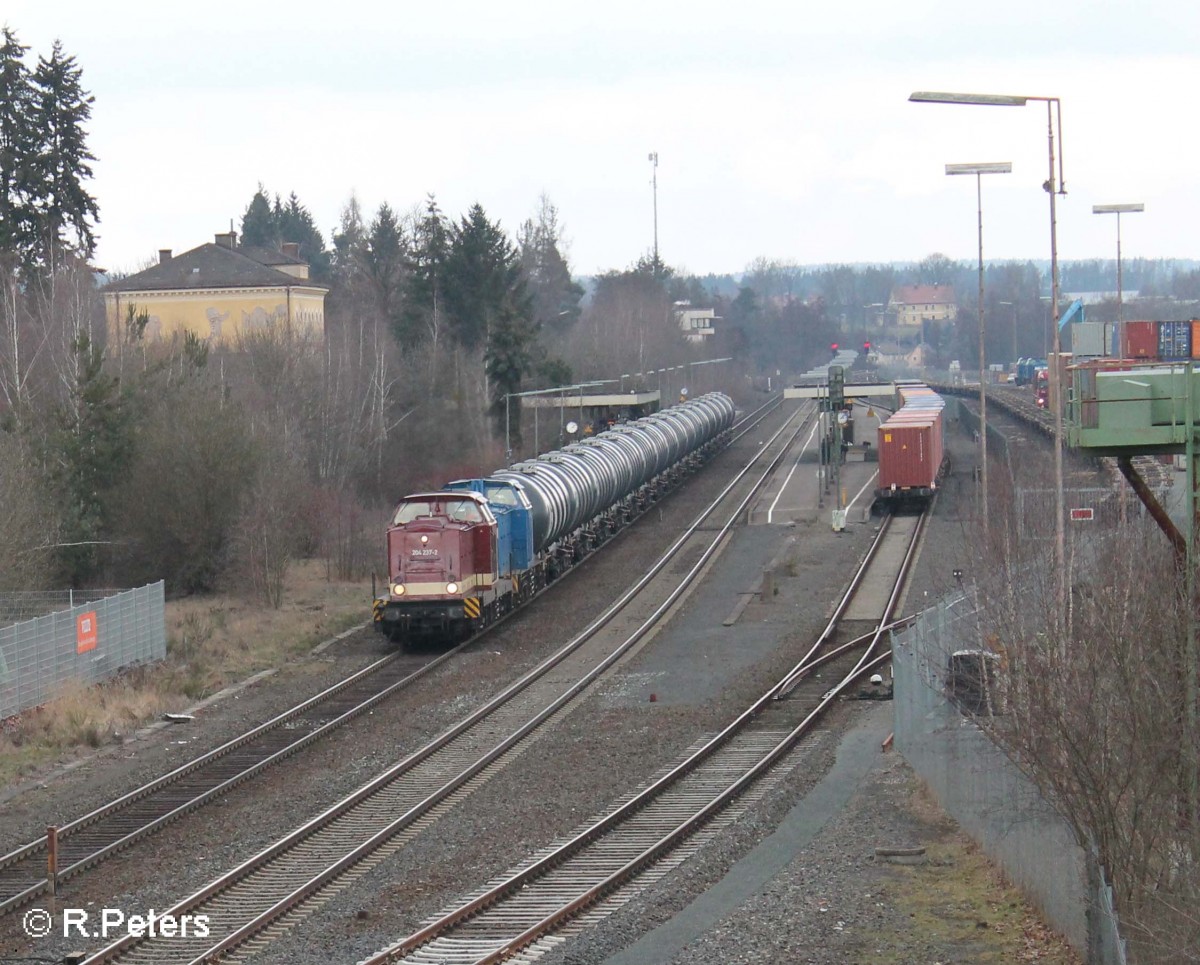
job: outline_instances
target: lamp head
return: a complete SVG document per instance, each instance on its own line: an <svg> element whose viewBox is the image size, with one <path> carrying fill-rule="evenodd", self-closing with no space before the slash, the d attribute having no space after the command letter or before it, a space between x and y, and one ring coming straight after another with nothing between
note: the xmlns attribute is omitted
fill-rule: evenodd
<svg viewBox="0 0 1200 965"><path fill-rule="evenodd" d="M992 106L1025 106L1029 98L1024 96L1010 95L977 94L945 92L913 92L909 98L909 102L964 104Z"/></svg>

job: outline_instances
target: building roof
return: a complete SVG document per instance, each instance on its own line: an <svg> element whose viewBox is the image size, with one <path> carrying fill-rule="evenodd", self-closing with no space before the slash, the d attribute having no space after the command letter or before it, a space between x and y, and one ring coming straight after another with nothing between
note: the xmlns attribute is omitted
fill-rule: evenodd
<svg viewBox="0 0 1200 965"><path fill-rule="evenodd" d="M901 285L896 287L892 296L892 301L897 303L910 305L919 304L954 304L956 300L954 291L952 286L935 284L933 285Z"/></svg>
<svg viewBox="0 0 1200 965"><path fill-rule="evenodd" d="M174 257L167 257L148 269L104 286L106 291L115 292L257 287L285 287L328 288L328 286L305 279L301 279L270 266L304 264L301 260L270 249L247 247L232 248L211 241Z"/></svg>

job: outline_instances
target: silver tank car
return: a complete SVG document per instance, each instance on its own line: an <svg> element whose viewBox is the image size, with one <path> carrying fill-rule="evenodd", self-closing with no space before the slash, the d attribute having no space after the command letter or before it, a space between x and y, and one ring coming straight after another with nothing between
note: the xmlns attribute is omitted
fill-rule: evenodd
<svg viewBox="0 0 1200 965"><path fill-rule="evenodd" d="M708 394L543 455L491 474L491 478L517 483L530 500L535 552L540 552L629 495L668 468L720 435L734 423L735 407L730 397L718 392Z"/></svg>

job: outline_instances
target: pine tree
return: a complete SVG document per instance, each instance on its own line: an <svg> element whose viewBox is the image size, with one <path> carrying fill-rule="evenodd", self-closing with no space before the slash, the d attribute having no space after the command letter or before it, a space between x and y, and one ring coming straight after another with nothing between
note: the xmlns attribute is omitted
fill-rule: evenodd
<svg viewBox="0 0 1200 965"><path fill-rule="evenodd" d="M310 275L316 281L328 281L331 276L331 257L310 213L293 191L285 204L277 194L272 204L264 187L261 182L242 219L242 244L251 247L262 247L280 251L284 242L298 243L299 257L309 265Z"/></svg>
<svg viewBox="0 0 1200 965"><path fill-rule="evenodd" d="M384 203L380 207L370 227L365 254L365 266L372 285L374 297L380 313L387 320L400 344L409 344L413 341L405 330L405 319L403 310L407 244L400 226L390 206Z"/></svg>
<svg viewBox="0 0 1200 965"><path fill-rule="evenodd" d="M534 320L543 329L560 332L566 331L579 317L583 288L572 280L570 269L560 247L562 242L557 210L544 194L540 200L537 220L526 220L518 234L520 261L529 286Z"/></svg>
<svg viewBox="0 0 1200 965"><path fill-rule="evenodd" d="M356 196L352 195L342 210L339 230L334 232L332 239L331 267L334 289L353 289L357 284L362 273L366 247L366 232L359 203Z"/></svg>
<svg viewBox="0 0 1200 965"><path fill-rule="evenodd" d="M446 221L434 197L430 194L427 198L425 213L414 227L404 301L405 322L404 329L410 336L426 341L436 350L441 342L446 311L445 300L445 276L449 247L449 232Z"/></svg>
<svg viewBox="0 0 1200 965"><path fill-rule="evenodd" d="M96 546L109 535L109 498L122 478L133 452L133 429L118 380L104 371L102 350L81 336L75 346L79 365L68 403L58 411L58 430L51 436L49 454L64 511L60 568L71 585L78 585L96 576L99 557Z"/></svg>
<svg viewBox="0 0 1200 965"><path fill-rule="evenodd" d="M289 196L286 205L281 205L277 196L273 213L276 221L278 241L298 243L300 257L309 264L311 278L325 282L330 276L330 259L323 238L307 208L299 202L297 195L293 192Z"/></svg>
<svg viewBox="0 0 1200 965"><path fill-rule="evenodd" d="M270 201L261 182L242 218L241 227L241 243L249 247L256 247L278 249L280 240L277 233L277 226L273 216Z"/></svg>
<svg viewBox="0 0 1200 965"><path fill-rule="evenodd" d="M53 270L60 261L59 251L68 246L87 259L93 254L96 245L91 223L99 220L99 206L83 185L93 175L89 162L96 159L87 148L85 123L89 120L94 99L81 85L82 72L73 56L64 56L60 42L54 41L50 59L40 58L33 76L35 98L34 117L37 139L33 170L38 241L37 259L42 267Z"/></svg>
<svg viewBox="0 0 1200 965"><path fill-rule="evenodd" d="M505 411L504 396L520 389L522 377L531 370L537 329L517 250L498 225L490 222L481 206L476 203L453 230L446 268L446 299L453 338L464 347L482 347L494 414L502 421ZM515 421L514 437L519 440L519 421Z"/></svg>
<svg viewBox="0 0 1200 965"><path fill-rule="evenodd" d="M29 206L31 191L31 171L29 165L34 152L34 135L32 124L34 113L34 92L24 58L28 48L20 43L12 30L5 26L0 36L0 256L7 254L13 256L29 248L32 231L32 213Z"/></svg>

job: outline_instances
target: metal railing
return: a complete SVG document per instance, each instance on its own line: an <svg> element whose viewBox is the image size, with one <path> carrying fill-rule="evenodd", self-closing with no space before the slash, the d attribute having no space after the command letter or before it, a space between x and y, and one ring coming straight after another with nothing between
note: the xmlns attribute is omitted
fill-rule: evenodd
<svg viewBox="0 0 1200 965"><path fill-rule="evenodd" d="M61 591L56 601L55 592L32 595L25 605L61 606L67 601L66 608L0 627L0 719L49 701L71 682L90 684L109 678L131 666L163 659L167 651L164 611L164 583L160 582L96 599L76 591Z"/></svg>
<svg viewBox="0 0 1200 965"><path fill-rule="evenodd" d="M1003 692L988 694L990 671L980 673L976 694L953 693L961 680L951 680L981 647L975 608L969 596L958 596L930 607L908 628L893 636L895 747L929 785L943 807L1038 908L1046 920L1094 965L1126 965L1126 953L1108 884L1095 856L1078 845L1070 827L963 708L1003 708ZM991 661L978 657L974 665L982 668Z"/></svg>

